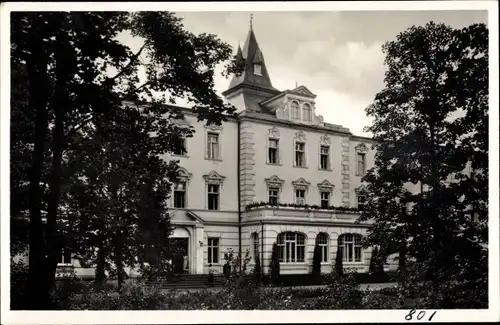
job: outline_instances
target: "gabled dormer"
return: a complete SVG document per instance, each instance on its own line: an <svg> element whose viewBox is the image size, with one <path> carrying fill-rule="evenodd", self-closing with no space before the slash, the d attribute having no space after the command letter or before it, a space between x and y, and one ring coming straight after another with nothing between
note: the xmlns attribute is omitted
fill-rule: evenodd
<svg viewBox="0 0 500 325"><path fill-rule="evenodd" d="M290 121L296 123L323 126L323 117L316 115L315 99L316 95L310 91L306 86L300 86L292 90L286 90L260 103L270 112L276 114L276 118Z"/></svg>

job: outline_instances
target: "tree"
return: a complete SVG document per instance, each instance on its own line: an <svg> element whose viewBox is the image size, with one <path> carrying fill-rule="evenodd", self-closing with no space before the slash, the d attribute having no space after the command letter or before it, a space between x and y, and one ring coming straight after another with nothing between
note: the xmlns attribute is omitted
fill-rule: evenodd
<svg viewBox="0 0 500 325"><path fill-rule="evenodd" d="M312 273L314 275L320 275L321 273L321 247L316 243L315 247L314 248L313 258Z"/></svg>
<svg viewBox="0 0 500 325"><path fill-rule="evenodd" d="M11 182L22 195L21 199L12 199L17 211L26 206L29 211L29 267L30 309L46 309L50 290L53 285L57 263L65 237L60 228L64 220L61 205L70 176L76 170L67 171L66 165L83 140L92 136L96 123L111 124L122 111L124 99L136 103L149 98L148 114L157 117L164 115L170 116L159 125L165 137L172 135L171 120L184 118L182 112L159 103L175 102L175 98L185 96L191 103L200 120L220 124L235 109L224 104L213 88L214 66L230 59L231 47L212 35L195 35L185 30L180 19L167 12L90 12L68 13L64 12L18 13L11 16L11 52L13 72L13 95L19 88L26 96L12 96L12 112L18 112L22 122L12 133L26 135L22 138L16 138L11 149L18 157L30 157L25 167L20 165ZM124 31L145 41L136 53L115 38ZM168 146L156 149L156 153L172 150L175 141L170 141ZM140 68L144 68L146 76L144 81L138 79ZM165 94L162 99L154 99L153 92ZM227 67L227 72L234 72L231 62Z"/></svg>
<svg viewBox="0 0 500 325"><path fill-rule="evenodd" d="M365 175L367 202L359 221L374 220L374 226L369 230L366 245L377 245L386 253L400 252L400 266L404 267L410 261L420 268L432 285L432 292L429 296L433 309L443 305L449 288L458 286L465 290L473 290L475 296L487 297L486 275L487 271L487 190L487 165L488 147L487 142L488 104L488 31L484 24L476 24L459 30L433 22L421 27L412 27L398 35L396 40L388 42L383 46L388 70L385 77L385 88L376 95L374 103L367 108L366 113L374 119L374 124L366 129L374 134L376 142L375 166ZM450 184L449 177L453 177L457 180Z"/></svg>
<svg viewBox="0 0 500 325"><path fill-rule="evenodd" d="M278 247L277 243L274 243L273 245L270 263L270 277L271 283L276 284L280 283L279 282L280 274L280 263L279 256Z"/></svg>
<svg viewBox="0 0 500 325"><path fill-rule="evenodd" d="M338 246L337 245L337 249L335 261L335 276L339 278L343 277L344 274L343 263L342 249Z"/></svg>
<svg viewBox="0 0 500 325"><path fill-rule="evenodd" d="M261 280L261 265L259 256L255 256L255 264L253 273L256 280L259 281Z"/></svg>

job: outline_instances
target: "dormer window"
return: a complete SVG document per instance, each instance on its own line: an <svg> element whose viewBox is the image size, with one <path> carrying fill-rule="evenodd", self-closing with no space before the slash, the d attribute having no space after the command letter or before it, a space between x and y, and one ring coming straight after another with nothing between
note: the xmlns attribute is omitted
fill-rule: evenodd
<svg viewBox="0 0 500 325"><path fill-rule="evenodd" d="M306 103L306 104L303 105L303 120L307 122L311 122L312 118L312 110L310 105Z"/></svg>
<svg viewBox="0 0 500 325"><path fill-rule="evenodd" d="M258 75L262 75L262 72L261 71L262 67L260 63L255 63L254 66L254 74Z"/></svg>

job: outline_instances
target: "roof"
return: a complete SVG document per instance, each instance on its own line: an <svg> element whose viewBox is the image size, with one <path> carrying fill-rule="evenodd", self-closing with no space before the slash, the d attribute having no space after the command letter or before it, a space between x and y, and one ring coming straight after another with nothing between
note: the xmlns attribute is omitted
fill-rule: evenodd
<svg viewBox="0 0 500 325"><path fill-rule="evenodd" d="M236 56L236 60L245 60L245 70L239 75L234 75L229 85L228 89L223 94L229 93L238 86L243 85L248 85L275 92L279 92L272 85L263 54L256 39L253 29L250 29L242 50L238 45L238 50ZM254 64L261 64L261 74L259 75L254 73Z"/></svg>

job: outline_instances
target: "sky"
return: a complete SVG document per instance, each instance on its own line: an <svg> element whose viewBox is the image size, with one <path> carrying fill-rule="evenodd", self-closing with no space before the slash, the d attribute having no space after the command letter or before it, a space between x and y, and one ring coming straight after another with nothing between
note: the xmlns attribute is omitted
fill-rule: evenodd
<svg viewBox="0 0 500 325"><path fill-rule="evenodd" d="M212 33L236 49L239 43L243 47L249 28L251 14L253 14L253 29L262 52L274 87L280 90L293 89L297 85L304 85L316 95L316 114L324 117L325 122L342 125L358 136L371 136L362 129L371 124L371 119L365 115L365 108L373 102L375 96L384 86L384 55L381 47L385 42L395 40L397 35L413 25L424 25L431 21L447 24L455 28L462 28L474 23L487 23L487 11L367 11L265 12L176 12L177 16L182 17L185 28L194 33ZM230 81L216 73L215 86L219 94L228 87ZM143 42L125 34L121 39L133 49L139 49ZM185 105L182 100L176 104Z"/></svg>

